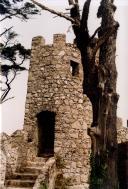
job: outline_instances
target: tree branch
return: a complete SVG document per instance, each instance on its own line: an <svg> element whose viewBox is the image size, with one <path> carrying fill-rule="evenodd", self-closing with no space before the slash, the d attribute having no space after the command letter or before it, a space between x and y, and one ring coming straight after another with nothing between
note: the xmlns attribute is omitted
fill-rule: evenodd
<svg viewBox="0 0 128 189"><path fill-rule="evenodd" d="M69 5L73 6L70 8L70 12L71 18L72 18L78 23L79 23L78 25L80 25L80 17L80 13L78 1L74 0L68 0L69 4Z"/></svg>
<svg viewBox="0 0 128 189"><path fill-rule="evenodd" d="M13 28L13 26L7 29L5 29L5 31L0 34L0 37Z"/></svg>
<svg viewBox="0 0 128 189"><path fill-rule="evenodd" d="M72 18L68 16L61 12L57 11L54 10L47 7L42 4L39 3L34 0L31 0L31 1L42 9L47 11L51 13L64 18L69 21L70 21L75 24L77 24L75 20Z"/></svg>
<svg viewBox="0 0 128 189"><path fill-rule="evenodd" d="M68 0L69 5L73 5L78 4L78 0Z"/></svg>
<svg viewBox="0 0 128 189"><path fill-rule="evenodd" d="M0 22L1 22L8 18L11 18L11 16L16 16L18 14L16 13L12 13L11 15L11 13L7 16L6 16L0 20Z"/></svg>
<svg viewBox="0 0 128 189"><path fill-rule="evenodd" d="M17 71L13 70L14 74L13 78L12 78L10 82L8 78L8 72L5 76L6 78L6 82L5 83L7 87L7 89L5 89L5 91L1 97L0 102L1 103L3 103L4 102L6 97L11 89L10 84L12 83L16 76L16 72Z"/></svg>
<svg viewBox="0 0 128 189"><path fill-rule="evenodd" d="M75 41L77 44L77 40L76 39L78 38L80 26L80 12L79 7L78 0L68 0L69 6L70 6L69 11L70 9L70 15L72 19L74 19L77 24L72 23L72 28L76 37Z"/></svg>
<svg viewBox="0 0 128 189"><path fill-rule="evenodd" d="M104 42L115 32L116 32L119 26L119 24L117 21L116 24L112 27L107 28L103 35L98 39L93 50L93 57L94 57L97 51Z"/></svg>
<svg viewBox="0 0 128 189"><path fill-rule="evenodd" d="M5 102L14 98L15 97L12 97L8 98L2 101L1 103L5 103Z"/></svg>
<svg viewBox="0 0 128 189"><path fill-rule="evenodd" d="M5 99L11 88L9 84L8 83L9 79L8 78L8 74L5 75L6 79L6 82L5 83L7 87L7 89L5 89L5 90L2 96L1 95L0 103L3 103L4 99Z"/></svg>
<svg viewBox="0 0 128 189"><path fill-rule="evenodd" d="M75 4L74 0L68 0L69 4L70 5L74 5Z"/></svg>
<svg viewBox="0 0 128 189"><path fill-rule="evenodd" d="M26 55L24 53L22 61L20 61L22 62L18 64L19 66L23 64L26 58Z"/></svg>
<svg viewBox="0 0 128 189"><path fill-rule="evenodd" d="M85 4L84 4L82 16L81 23L81 30L87 31L88 33L88 19L89 11L91 0L86 0Z"/></svg>
<svg viewBox="0 0 128 189"><path fill-rule="evenodd" d="M90 40L93 40L97 33L100 29L102 27L98 27L95 31L94 33L90 38Z"/></svg>

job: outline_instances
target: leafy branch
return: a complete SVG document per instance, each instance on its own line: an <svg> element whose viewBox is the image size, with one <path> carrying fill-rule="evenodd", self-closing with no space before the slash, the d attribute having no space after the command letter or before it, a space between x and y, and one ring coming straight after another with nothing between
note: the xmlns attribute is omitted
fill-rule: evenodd
<svg viewBox="0 0 128 189"><path fill-rule="evenodd" d="M10 29L5 32L7 33L4 33L5 39L5 41L4 42L0 44L0 54L1 60L3 60L1 67L1 75L3 79L4 77L3 81L5 78L4 85L7 86L2 89L2 93L0 101L1 103L5 102L11 98L7 98L7 96L9 93L11 89L11 85L14 80L16 77L17 73L28 69L24 68L26 67L21 66L24 62L26 60L30 58L30 49L26 49L19 43L14 44L14 42L13 42L17 36L17 34L13 31ZM8 59L9 63L10 64L5 63L4 64L5 59L7 61ZM10 74L11 72L11 76L10 78ZM18 61L17 59L18 56Z"/></svg>
<svg viewBox="0 0 128 189"><path fill-rule="evenodd" d="M4 83L4 89L2 89L1 102L2 103L10 99L12 98L7 98L8 95L11 89L11 85L14 80L16 77L17 73L28 69L22 66L26 60L30 58L30 49L26 49L23 45L16 41L17 34L12 30L13 26L12 27L6 28L4 30L0 35L1 38L2 36L2 41L4 41L0 43L0 56L2 61L1 66L1 75L4 82L1 82L2 84ZM39 9L37 9L35 5L29 2L24 2L24 0L0 0L0 14L2 18L1 18L0 22L2 22L6 20L7 19L11 19L15 17L23 21L26 21L32 16L40 13ZM10 76L11 73L11 78Z"/></svg>
<svg viewBox="0 0 128 189"><path fill-rule="evenodd" d="M11 4L9 0L3 1L4 0L0 0L0 13L3 17L4 16L0 21L1 22L5 20L6 19L13 19L11 18L16 17L20 19L26 21L24 20L28 20L30 17L31 16L37 14L39 14L39 10L36 8L34 4L27 2L23 4L23 5L19 7L18 5L17 7L17 2L21 2L17 0L12 3L14 4Z"/></svg>

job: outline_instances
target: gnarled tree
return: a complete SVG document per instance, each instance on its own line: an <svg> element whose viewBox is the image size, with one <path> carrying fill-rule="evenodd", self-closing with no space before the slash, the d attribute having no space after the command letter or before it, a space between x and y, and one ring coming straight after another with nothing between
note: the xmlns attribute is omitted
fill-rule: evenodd
<svg viewBox="0 0 128 189"><path fill-rule="evenodd" d="M117 74L115 60L116 44L116 40L117 32L119 25L114 19L114 13L116 9L115 5L113 4L114 0L101 0L97 15L98 18L101 18L101 26L98 28L96 30L92 36L90 36L88 26L88 19L91 0L87 0L85 1L81 17L80 13L78 0L68 0L70 12L70 16L65 15L64 13L55 11L39 3L34 0L30 0L34 3L43 9L64 18L68 20L72 23L72 27L76 38L74 41L81 53L81 60L83 67L84 78L83 79L83 93L87 95L90 100L92 104L93 112L93 121L91 127L88 132L92 140L92 154L91 156L92 170L90 178L90 189L118 189L117 164L117 144L116 121L116 112L118 99L118 95L116 92L116 86Z"/></svg>

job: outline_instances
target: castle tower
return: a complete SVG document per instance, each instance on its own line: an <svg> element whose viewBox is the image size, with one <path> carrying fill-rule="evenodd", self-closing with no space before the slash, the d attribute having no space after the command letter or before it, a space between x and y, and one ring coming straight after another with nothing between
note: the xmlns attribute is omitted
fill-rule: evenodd
<svg viewBox="0 0 128 189"><path fill-rule="evenodd" d="M52 45L45 45L45 40L39 36L32 39L32 50L28 83L28 88L26 104L25 119L24 129L28 134L27 140L30 145L31 149L29 149L29 159L35 156L44 158L54 156L58 157L63 160L64 166L62 169L63 176L67 178L71 178L73 189L85 189L89 176L89 168L90 139L87 133L87 128L91 121L90 115L91 113L90 103L85 95L83 95L82 84L83 73L81 64L80 63L80 54L77 48L70 44L66 43L66 37L62 34L55 34L54 36Z"/></svg>

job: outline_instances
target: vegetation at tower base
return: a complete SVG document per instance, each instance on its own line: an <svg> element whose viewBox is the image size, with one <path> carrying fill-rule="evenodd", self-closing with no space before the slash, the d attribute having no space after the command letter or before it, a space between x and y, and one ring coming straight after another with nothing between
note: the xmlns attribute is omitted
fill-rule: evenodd
<svg viewBox="0 0 128 189"><path fill-rule="evenodd" d="M94 189L93 188L97 189L101 189L103 188L104 178L105 180L107 176L106 172L107 168L106 160L107 158L107 152L103 152L101 155L97 154L93 155L95 154L91 153L90 158L90 162L92 170L91 172L90 179L90 189Z"/></svg>
<svg viewBox="0 0 128 189"><path fill-rule="evenodd" d="M47 184L45 183L43 183L41 184L39 189L48 189L47 186Z"/></svg>
<svg viewBox="0 0 128 189"><path fill-rule="evenodd" d="M66 179L63 175L62 170L66 165L62 158L58 155L56 155L56 164L57 172L58 172L56 177L55 184L55 189L68 189L67 184L69 187L73 181L73 179L69 177L67 178Z"/></svg>
<svg viewBox="0 0 128 189"><path fill-rule="evenodd" d="M2 80L4 84L4 86L2 86L2 91L0 99L0 103L2 103L8 100L9 99L8 95L11 89L11 85L14 80L16 77L17 73L27 69L23 66L23 65L26 60L30 58L30 49L27 49L16 40L18 35L13 30L13 25L12 27L4 28L4 29L1 34L0 32L0 37L2 37L2 39L0 43L0 56L2 61L1 62L1 74L3 79ZM17 18L23 21L27 21L32 16L39 13L39 11L35 6L34 4L28 2L24 2L24 0L0 0L0 13L1 17L0 21L2 24L5 20L10 19Z"/></svg>
<svg viewBox="0 0 128 189"><path fill-rule="evenodd" d="M92 141L92 156L94 157L93 162L96 165L97 160L99 163L99 167L102 167L102 158L104 157L103 153L107 152L107 155L104 160L103 167L105 166L105 174L106 176L102 178L102 189L118 189L117 166L117 142L116 119L116 114L117 104L119 96L116 92L116 86L117 74L115 60L116 44L116 40L117 32L119 25L114 19L114 13L116 9L115 5L113 4L114 0L101 0L97 15L98 18L101 18L101 26L98 28L96 30L92 36L90 36L88 26L88 19L91 0L86 0L83 7L82 16L80 16L80 13L78 0L68 0L70 7L70 16L64 15L64 14L50 9L33 0L32 1L43 9L71 21L73 30L76 37L74 41L81 53L82 62L84 75L83 82L83 91L89 98L92 104L93 112L93 121L91 127L88 131ZM91 176L94 175L93 171L97 170L92 167L92 171ZM92 178L89 180L93 182ZM91 188L96 189L95 186ZM90 185L94 185L91 182ZM95 35L98 34L98 37Z"/></svg>

